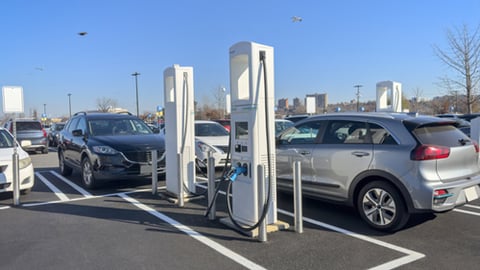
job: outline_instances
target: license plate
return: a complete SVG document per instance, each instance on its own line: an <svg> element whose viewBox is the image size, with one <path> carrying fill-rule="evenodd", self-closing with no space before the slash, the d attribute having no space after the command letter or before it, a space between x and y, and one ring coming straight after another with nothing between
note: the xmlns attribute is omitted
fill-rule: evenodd
<svg viewBox="0 0 480 270"><path fill-rule="evenodd" d="M20 143L21 146L24 147L32 145L32 144L30 140L22 140Z"/></svg>
<svg viewBox="0 0 480 270"><path fill-rule="evenodd" d="M475 200L479 198L479 195L477 191L475 186L472 187L464 189L464 191L467 201L471 201Z"/></svg>

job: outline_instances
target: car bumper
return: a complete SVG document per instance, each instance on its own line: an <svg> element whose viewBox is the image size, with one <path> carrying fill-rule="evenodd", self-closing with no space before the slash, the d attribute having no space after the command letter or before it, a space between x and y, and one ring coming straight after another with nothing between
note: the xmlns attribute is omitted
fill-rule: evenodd
<svg viewBox="0 0 480 270"><path fill-rule="evenodd" d="M94 160L93 164L94 174L97 179L114 179L123 178L146 177L151 177L153 172L153 166L151 160L139 161L134 161L127 159L124 155L106 156L99 156ZM157 160L157 174L161 174L165 173L165 159L163 154Z"/></svg>
<svg viewBox="0 0 480 270"><path fill-rule="evenodd" d="M30 165L24 168L19 171L20 181L20 190L25 190L30 189L33 187L34 183L34 171L33 166L31 163ZM8 192L13 191L13 177L0 177L0 192Z"/></svg>
<svg viewBox="0 0 480 270"><path fill-rule="evenodd" d="M451 183L441 184L432 184L424 186L425 190L423 196L418 196L415 198L423 198L416 201L415 208L419 210L430 210L434 212L443 212L448 211L465 204L480 199L480 176L475 177L470 179L459 180ZM434 194L437 190L446 191L441 194Z"/></svg>

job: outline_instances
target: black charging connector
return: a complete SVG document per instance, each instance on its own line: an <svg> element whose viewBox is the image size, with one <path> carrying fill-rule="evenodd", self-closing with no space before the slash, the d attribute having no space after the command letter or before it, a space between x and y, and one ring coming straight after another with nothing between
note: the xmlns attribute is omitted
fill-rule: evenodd
<svg viewBox="0 0 480 270"><path fill-rule="evenodd" d="M266 52L264 51L260 51L259 55L260 57L260 61L264 61L266 58Z"/></svg>

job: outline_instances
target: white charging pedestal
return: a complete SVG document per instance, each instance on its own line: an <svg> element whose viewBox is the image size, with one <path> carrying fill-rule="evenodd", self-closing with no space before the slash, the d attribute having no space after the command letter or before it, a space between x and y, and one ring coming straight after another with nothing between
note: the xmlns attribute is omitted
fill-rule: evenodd
<svg viewBox="0 0 480 270"><path fill-rule="evenodd" d="M376 112L402 112L402 87L401 83L392 81L384 81L376 83Z"/></svg>
<svg viewBox="0 0 480 270"><path fill-rule="evenodd" d="M194 106L193 67L182 67L177 64L172 67L165 69L164 74L165 120L166 160L166 178L167 194L177 198L181 195L181 198L188 197L189 193L195 193L195 161L194 128Z"/></svg>
<svg viewBox="0 0 480 270"><path fill-rule="evenodd" d="M257 223L261 217L264 202L259 202L258 185L258 166L263 165L265 183L264 190L270 192L270 202L265 220L268 226L278 224L277 215L275 151L274 104L274 59L273 48L268 46L251 42L240 42L230 47L230 79L231 101L231 163L233 167L244 166L248 169L246 174L240 174L233 183L232 190L232 216L238 223L251 226ZM282 223L283 228L289 225ZM270 154L267 147L269 146Z"/></svg>

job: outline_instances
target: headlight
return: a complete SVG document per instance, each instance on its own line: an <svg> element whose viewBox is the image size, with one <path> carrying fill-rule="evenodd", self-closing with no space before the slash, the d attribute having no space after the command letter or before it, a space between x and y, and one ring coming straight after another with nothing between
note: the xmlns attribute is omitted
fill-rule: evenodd
<svg viewBox="0 0 480 270"><path fill-rule="evenodd" d="M19 160L19 169L23 169L29 166L32 162L31 163L31 159L29 156L25 158Z"/></svg>
<svg viewBox="0 0 480 270"><path fill-rule="evenodd" d="M210 151L212 152L216 152L216 150L214 148L207 144L203 142L199 141L197 141L197 145L198 145L201 151L206 153Z"/></svg>
<svg viewBox="0 0 480 270"><path fill-rule="evenodd" d="M92 148L95 153L100 154L110 155L114 155L118 153L118 151L108 146L93 146Z"/></svg>

